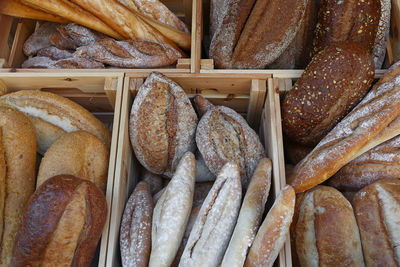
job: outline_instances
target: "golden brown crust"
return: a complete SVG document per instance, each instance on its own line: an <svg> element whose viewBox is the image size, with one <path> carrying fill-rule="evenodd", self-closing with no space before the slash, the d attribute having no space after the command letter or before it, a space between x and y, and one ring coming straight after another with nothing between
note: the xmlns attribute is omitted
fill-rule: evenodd
<svg viewBox="0 0 400 267"><path fill-rule="evenodd" d="M282 107L282 127L285 134L294 141L307 146L312 146L317 144L364 96L369 90L373 80L374 74L374 68L373 59L369 52L356 44L340 44L327 47L315 56L312 61L290 91L286 95Z"/></svg>
<svg viewBox="0 0 400 267"><path fill-rule="evenodd" d="M19 228L15 244L12 261L12 266L36 266L40 264L52 266L61 266L57 264L70 264L76 266L90 266L92 259L104 226L107 212L107 205L106 200L102 192L92 183L72 176L64 175L59 175L48 180L39 187L30 199L25 210L24 217ZM75 231L80 231L78 239L71 245L75 246L72 262L63 262L45 261L44 253L59 236L54 236L55 233L75 235ZM69 225L59 230L61 220L73 220L73 218L81 218L82 212L85 214L83 226L78 224L74 230L70 229ZM66 243L58 247L61 252L70 243ZM76 206L85 207L85 210L78 210Z"/></svg>
<svg viewBox="0 0 400 267"><path fill-rule="evenodd" d="M400 207L400 180L396 179L385 179L376 182L364 188L357 193L353 200L354 204L355 213L361 237L365 261L367 266L400 266L399 235Z"/></svg>
<svg viewBox="0 0 400 267"><path fill-rule="evenodd" d="M296 227L296 248L299 259L302 266L364 266L364 263L359 233L352 207L340 192L331 187L323 186L318 186L307 192L301 204L300 211Z"/></svg>
<svg viewBox="0 0 400 267"><path fill-rule="evenodd" d="M37 188L46 180L54 176L64 174L72 175L82 179L88 180L95 183L105 194L107 182L109 155L109 151L106 145L97 137L85 131L77 131L64 135L55 141L47 151L42 160L39 169L37 180Z"/></svg>
<svg viewBox="0 0 400 267"><path fill-rule="evenodd" d="M6 166L6 172L5 181L1 185L3 196L1 197L2 213L2 234L0 242L0 266L9 266L14 245L15 236L20 222L22 218L24 208L34 190L35 177L36 173L36 143L35 132L32 124L24 114L11 108L4 107L0 107L0 128L2 152L2 156Z"/></svg>

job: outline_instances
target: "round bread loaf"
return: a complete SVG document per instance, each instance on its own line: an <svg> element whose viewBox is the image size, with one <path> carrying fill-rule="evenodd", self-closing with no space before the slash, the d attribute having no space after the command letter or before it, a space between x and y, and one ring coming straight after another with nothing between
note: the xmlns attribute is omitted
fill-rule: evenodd
<svg viewBox="0 0 400 267"><path fill-rule="evenodd" d="M366 266L400 266L400 179L384 179L365 187L356 194L353 200L355 213L361 237L362 244Z"/></svg>
<svg viewBox="0 0 400 267"><path fill-rule="evenodd" d="M16 234L23 215L23 210L30 197L33 193L35 188L36 166L36 145L35 130L32 124L24 114L12 108L0 106L0 266L10 266L10 263Z"/></svg>
<svg viewBox="0 0 400 267"><path fill-rule="evenodd" d="M11 265L16 267L29 266L90 266L93 257L105 223L107 214L107 203L104 195L98 187L91 182L68 175L61 175L49 179L38 188L27 203L22 221L19 227L12 258Z"/></svg>
<svg viewBox="0 0 400 267"><path fill-rule="evenodd" d="M148 170L154 173L166 175L168 178L172 176L183 154L188 151L194 152L195 148L195 142L194 137L197 124L197 116L188 98L182 88L177 84L162 74L157 72L152 72L145 82L140 88L132 107L129 126L131 143L136 156L140 163Z"/></svg>
<svg viewBox="0 0 400 267"><path fill-rule="evenodd" d="M304 145L316 145L344 116L349 111L361 100L368 91L373 80L374 74L374 65L372 57L366 50L355 44L341 44L328 47L315 56L302 75L285 97L282 107L282 125L284 133L294 141Z"/></svg>
<svg viewBox="0 0 400 267"><path fill-rule="evenodd" d="M39 169L37 180L37 188L46 180L54 176L64 174L72 175L95 183L105 194L107 182L109 155L108 147L97 137L85 131L76 131L64 135L55 141L47 151L42 160Z"/></svg>

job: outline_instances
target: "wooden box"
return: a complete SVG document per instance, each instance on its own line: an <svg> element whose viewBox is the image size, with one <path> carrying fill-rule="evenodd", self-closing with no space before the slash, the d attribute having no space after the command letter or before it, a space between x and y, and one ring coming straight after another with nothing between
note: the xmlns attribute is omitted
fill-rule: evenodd
<svg viewBox="0 0 400 267"><path fill-rule="evenodd" d="M20 68L21 64L27 59L22 50L24 43L30 35L34 32L37 25L37 21L29 19L15 18L0 14L0 68ZM189 28L194 27L196 17L191 14L196 11L192 8L196 4L189 0L163 0L161 1L183 21L184 21ZM192 60L190 51L187 51L187 58L179 59L176 66L167 67L167 68L182 69L189 73L189 71ZM108 71L115 72L115 67L114 69L105 70L103 69L97 71L101 72ZM195 31L192 31L192 47L193 47L195 35L194 34Z"/></svg>
<svg viewBox="0 0 400 267"><path fill-rule="evenodd" d="M279 92L273 86L273 80L270 75L260 75L256 78L245 74L241 75L227 73L222 75L218 74L196 74L174 73L163 73L182 87L190 98L197 94L201 94L215 104L228 106L234 109L246 118L250 126L258 132L262 141L266 148L267 155L273 161L273 183L270 195L274 199L285 183L282 143L282 136L280 124L280 111L277 107L279 103ZM111 266L121 266L119 246L119 235L120 223L126 202L138 181L140 167L135 158L130 142L128 129L130 113L133 100L140 86L148 76L149 72L128 72L125 76L124 87L122 99L120 127L117 153L115 179L114 187L106 265ZM288 240L279 255L278 266L291 266L290 247Z"/></svg>
<svg viewBox="0 0 400 267"><path fill-rule="evenodd" d="M27 90L36 89L51 92L68 98L86 108L107 125L112 131L112 135L109 164L108 169L108 178L106 190L106 197L108 209L106 222L101 239L99 255L95 256L94 262L98 261L98 266L105 266L106 254L108 242L109 226L111 211L112 196L114 183L115 162L117 150L118 135L123 83L123 74L115 72L91 73L84 72L64 73L47 73L31 71L33 72L0 73L0 95L10 92L21 90Z"/></svg>

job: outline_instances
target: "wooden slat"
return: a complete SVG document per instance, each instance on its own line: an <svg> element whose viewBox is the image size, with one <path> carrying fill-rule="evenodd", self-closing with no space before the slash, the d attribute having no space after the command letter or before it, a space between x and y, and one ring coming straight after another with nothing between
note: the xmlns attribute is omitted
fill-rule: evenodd
<svg viewBox="0 0 400 267"><path fill-rule="evenodd" d="M1 24L0 31L0 59L2 59L3 63L8 61L10 53L10 52L9 37L12 26L13 19L12 17L0 14L0 26ZM0 68L2 67L0 63Z"/></svg>
<svg viewBox="0 0 400 267"><path fill-rule="evenodd" d="M202 36L202 0L193 0L193 8L192 12L193 16L192 21L192 29L191 52L191 64L190 69L191 73L199 73L200 71L201 48Z"/></svg>
<svg viewBox="0 0 400 267"><path fill-rule="evenodd" d="M8 89L7 85L0 79L0 96L5 94L6 92L7 94Z"/></svg>
<svg viewBox="0 0 400 267"><path fill-rule="evenodd" d="M248 106L247 116L247 120L249 124L253 129L257 129L259 125L261 117L262 108L264 104L265 100L266 90L266 81L264 80L252 80L251 85L250 98Z"/></svg>
<svg viewBox="0 0 400 267"><path fill-rule="evenodd" d="M27 57L23 54L23 47L24 43L28 38L34 31L36 25L36 21L27 19L19 19L11 51L8 63L9 62L10 67L20 67L22 63L26 60Z"/></svg>
<svg viewBox="0 0 400 267"><path fill-rule="evenodd" d="M112 107L115 108L116 96L116 90L118 83L118 79L109 77L108 76L105 80L104 90L107 96Z"/></svg>

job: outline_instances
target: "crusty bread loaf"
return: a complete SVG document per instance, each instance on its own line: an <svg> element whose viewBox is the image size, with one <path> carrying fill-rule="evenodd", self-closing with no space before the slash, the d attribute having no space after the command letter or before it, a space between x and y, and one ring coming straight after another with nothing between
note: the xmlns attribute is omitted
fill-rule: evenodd
<svg viewBox="0 0 400 267"><path fill-rule="evenodd" d="M120 237L120 243L122 266L128 266L147 267L149 260L151 248L151 236L153 208L153 203L149 185L144 181L139 182L134 191L129 198L124 211L121 222Z"/></svg>
<svg viewBox="0 0 400 267"><path fill-rule="evenodd" d="M66 23L70 21L59 16L47 13L38 9L32 8L28 6L23 4L18 0L6 0L4 1L0 1L0 13L6 15L31 19L49 21L55 22Z"/></svg>
<svg viewBox="0 0 400 267"><path fill-rule="evenodd" d="M88 11L75 4L70 1L58 0L45 1L37 0L21 0L22 3L27 5L31 7L39 9L51 14L57 15L66 19L80 24L87 27L98 31L106 34L114 38L122 39L121 35L116 31L115 31L104 22Z"/></svg>
<svg viewBox="0 0 400 267"><path fill-rule="evenodd" d="M64 174L72 175L79 178L89 180L95 184L105 193L106 189L108 173L109 151L108 147L97 137L85 131L77 131L75 132L67 133L55 141L46 152L40 164L37 180L37 188L46 180L54 176Z"/></svg>
<svg viewBox="0 0 400 267"><path fill-rule="evenodd" d="M292 265L294 267L300 267L300 264L296 248L296 227L299 216L300 210L300 208L306 194L305 192L301 193L296 194L296 197L294 211L292 222L290 226L290 238Z"/></svg>
<svg viewBox="0 0 400 267"><path fill-rule="evenodd" d="M196 144L206 163L211 172L217 174L226 162L233 161L240 166L242 186L246 189L252 175L260 160L265 156L265 152L258 136L253 129L251 129L244 118L235 111L225 106L216 106L208 110L202 117L197 127L196 134Z"/></svg>
<svg viewBox="0 0 400 267"><path fill-rule="evenodd" d="M150 189L150 192L152 196L158 192L163 188L163 180L161 176L150 172L146 170L145 173L141 179L143 181L147 182L148 185Z"/></svg>
<svg viewBox="0 0 400 267"><path fill-rule="evenodd" d="M324 48L330 45L339 43L356 42L369 51L372 52L380 19L381 7L381 0L373 0L367 1L363 0L343 1L337 1L321 0L321 4L318 16L318 23L315 32L313 46L313 55L315 55Z"/></svg>
<svg viewBox="0 0 400 267"><path fill-rule="evenodd" d="M41 24L37 30L26 40L23 46L23 51L26 56L31 56L37 54L37 52L41 49L46 48L51 46L50 39L53 33L57 32L57 23L46 22L42 24ZM8 2L6 1L1 1L4 2Z"/></svg>
<svg viewBox="0 0 400 267"><path fill-rule="evenodd" d="M210 55L215 61L217 68L236 68L240 69L259 68L265 68L265 66L273 62L285 51L296 35L300 27L305 12L306 0L297 1L295 0L276 1L259 0L253 5L254 1L246 1L232 0L234 1L224 1L222 17L211 42L210 49ZM286 10L292 10L288 14Z"/></svg>
<svg viewBox="0 0 400 267"><path fill-rule="evenodd" d="M301 205L299 216L296 226L296 247L301 266L364 266L364 262L359 233L352 206L350 204L339 191L331 187L323 186L318 186L307 192Z"/></svg>
<svg viewBox="0 0 400 267"><path fill-rule="evenodd" d="M188 266L216 266L220 263L222 259L235 225L240 207L242 192L240 181L240 174L238 165L232 162L229 162L224 165L219 173L213 186L203 204L196 219L180 261L179 266L183 267Z"/></svg>
<svg viewBox="0 0 400 267"><path fill-rule="evenodd" d="M225 0L211 0L210 3L210 8L209 27L209 34L211 38L212 39L217 28L218 27L221 20L223 13L222 13L224 2L225 4Z"/></svg>
<svg viewBox="0 0 400 267"><path fill-rule="evenodd" d="M53 33L50 38L50 43L54 46L60 49L63 49L74 50L78 47L73 40L65 36L61 35L61 33L57 31L58 32Z"/></svg>
<svg viewBox="0 0 400 267"><path fill-rule="evenodd" d="M339 170L333 177L328 180L328 184L340 190L353 191L357 191L370 184L378 180L393 178L400 178L400 135L399 135L383 143L368 151L351 161Z"/></svg>
<svg viewBox="0 0 400 267"><path fill-rule="evenodd" d="M24 114L11 108L4 107L0 107L0 204L0 266L10 266L15 237L22 218L24 208L35 188L36 166L36 141L34 128L32 124Z"/></svg>
<svg viewBox="0 0 400 267"><path fill-rule="evenodd" d="M154 208L152 227L152 245L149 264L149 267L168 266L172 264L180 245L188 222L192 207L195 181L195 175L196 171L195 158L191 152L187 152L183 156L178 165L174 174Z"/></svg>
<svg viewBox="0 0 400 267"><path fill-rule="evenodd" d="M362 244L366 266L400 266L400 246L399 248L400 239L399 235L400 231L400 179L384 179L376 182L360 190L353 199L355 213L361 237Z"/></svg>
<svg viewBox="0 0 400 267"><path fill-rule="evenodd" d="M163 174L171 178L180 159L185 152L195 150L195 146L194 137L197 124L197 116L188 98L182 88L173 81L162 74L157 72L152 72L140 89L133 103L130 116L130 124L129 126L131 143L136 156L140 163L148 170L157 174Z"/></svg>
<svg viewBox="0 0 400 267"><path fill-rule="evenodd" d="M166 44L160 44L148 41L133 40L125 41L116 41L110 38L104 38L93 43L87 46L79 47L73 56L93 59L99 62L112 66L124 68L154 68L168 66L176 63L181 54L177 50Z"/></svg>
<svg viewBox="0 0 400 267"><path fill-rule="evenodd" d="M90 266L93 257L105 223L107 212L107 204L104 194L91 182L67 175L61 175L49 179L38 188L30 199L25 209L23 218L18 231L12 258L12 266L72 266Z"/></svg>
<svg viewBox="0 0 400 267"><path fill-rule="evenodd" d="M40 56L36 56L27 60L22 63L21 68L29 68L52 69L99 69L104 68L104 65L101 63L90 59L74 57L60 59L58 60L52 60L51 58L47 57Z"/></svg>
<svg viewBox="0 0 400 267"><path fill-rule="evenodd" d="M297 164L311 152L313 148L313 146L305 146L296 142L291 141L289 138L285 138L284 140L285 158L289 160L289 162L293 164Z"/></svg>
<svg viewBox="0 0 400 267"><path fill-rule="evenodd" d="M386 53L387 43L390 28L391 0L380 0L381 8L380 13L380 17L377 32L375 38L374 46L372 51L374 59L375 67L377 69L381 69L385 58Z"/></svg>
<svg viewBox="0 0 400 267"><path fill-rule="evenodd" d="M308 146L314 146L363 98L370 88L374 77L374 68L373 59L367 50L356 44L352 44L348 43L329 46L316 55L292 88L286 95L282 105L282 128L285 134L295 142Z"/></svg>
<svg viewBox="0 0 400 267"><path fill-rule="evenodd" d="M395 120L398 116L400 112L400 80L393 75L397 70L391 70L387 75L391 76L390 80L385 75L382 79L386 82L379 82L374 87L358 105L325 137L321 141L301 162L297 164L293 173L289 178L289 183L295 187L296 192L302 192L328 179L346 164L367 150L399 134L399 129L398 125L400 120Z"/></svg>
<svg viewBox="0 0 400 267"><path fill-rule="evenodd" d="M271 208L259 229L251 247L244 266L246 267L255 266L264 266L271 267L275 261L280 251L284 244L288 234L294 211L295 201L295 193L292 187L287 184L280 192Z"/></svg>
<svg viewBox="0 0 400 267"><path fill-rule="evenodd" d="M106 126L87 110L78 104L66 98L52 93L35 90L20 90L20 91L4 95L0 97L0 105L7 105L15 107L26 114L37 118L34 124L36 129L40 128L40 131L36 131L38 147L38 151L42 153L46 151L50 145L47 134L52 133L56 135L51 139L56 141L61 131L68 132L83 130L93 134L99 138L109 147L111 146L111 132ZM47 128L49 123L53 125L49 127L49 132L42 135L43 127ZM46 125L39 125L43 122Z"/></svg>
<svg viewBox="0 0 400 267"><path fill-rule="evenodd" d="M48 57L53 60L56 60L65 59L73 57L73 53L69 50L60 49L54 46L50 46L50 47L43 48L38 51L37 54L38 57Z"/></svg>
<svg viewBox="0 0 400 267"><path fill-rule="evenodd" d="M241 207L236 225L231 238L227 249L222 260L221 267L243 266L248 252L256 235L264 212L265 206L269 193L271 182L271 172L272 166L271 161L267 158L263 158L258 165L254 173L248 188Z"/></svg>

